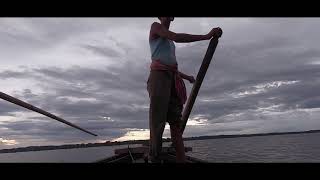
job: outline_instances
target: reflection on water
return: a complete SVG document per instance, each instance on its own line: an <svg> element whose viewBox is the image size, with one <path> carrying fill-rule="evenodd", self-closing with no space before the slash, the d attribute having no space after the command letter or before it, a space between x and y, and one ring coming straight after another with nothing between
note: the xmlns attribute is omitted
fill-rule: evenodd
<svg viewBox="0 0 320 180"><path fill-rule="evenodd" d="M16 162L30 162L39 163L43 162L58 163L85 163L94 162L98 160L106 158L114 154L114 150L118 148L124 148L129 147L126 145L119 146L115 146L95 147L86 148L70 149L62 149L56 150L40 151L24 152L12 153L8 153L0 154L0 162L9 162L7 163ZM138 145L130 145L130 147L135 147Z"/></svg>
<svg viewBox="0 0 320 180"><path fill-rule="evenodd" d="M185 145L193 148L192 152L186 153L188 155L212 162L320 162L320 144L318 140L320 137L320 133L314 133L312 134L301 134L285 135L267 136L247 137L216 139L206 140L186 141ZM66 162L70 163L77 162L84 162L82 163L92 162L113 155L114 149L127 147L127 145L120 146L114 146L98 147L74 149L56 150L44 151L28 152L12 153L0 154L0 162ZM130 147L140 146L138 145L130 145ZM166 146L169 143L165 143Z"/></svg>
<svg viewBox="0 0 320 180"><path fill-rule="evenodd" d="M194 151L188 154L191 156L207 160L211 162L320 162L320 144L318 140L320 137L320 133L315 133L313 134L304 134L284 135L268 136L246 137L223 139L217 139L197 141L191 141L184 143L188 146L192 146Z"/></svg>

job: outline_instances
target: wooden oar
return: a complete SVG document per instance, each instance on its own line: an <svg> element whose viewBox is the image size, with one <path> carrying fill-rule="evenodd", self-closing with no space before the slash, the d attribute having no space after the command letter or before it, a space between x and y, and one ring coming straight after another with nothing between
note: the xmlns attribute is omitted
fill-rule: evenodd
<svg viewBox="0 0 320 180"><path fill-rule="evenodd" d="M60 122L64 123L70 126L85 132L94 136L98 136L97 135L88 131L61 118L50 113L32 105L18 99L6 94L2 92L0 92L0 98L10 102L17 105L21 106L25 108L39 113L56 120Z"/></svg>
<svg viewBox="0 0 320 180"><path fill-rule="evenodd" d="M205 55L202 63L200 68L193 86L191 91L184 109L182 115L182 133L184 132L188 119L194 104L200 88L207 71L216 48L218 43L218 37L214 37L216 38L212 38L210 42Z"/></svg>

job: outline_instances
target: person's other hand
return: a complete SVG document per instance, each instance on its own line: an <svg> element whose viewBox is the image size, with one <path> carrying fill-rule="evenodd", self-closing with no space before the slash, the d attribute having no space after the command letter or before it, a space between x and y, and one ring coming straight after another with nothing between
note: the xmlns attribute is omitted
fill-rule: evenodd
<svg viewBox="0 0 320 180"><path fill-rule="evenodd" d="M188 80L192 85L195 81L195 78L193 76L189 76L188 79Z"/></svg>

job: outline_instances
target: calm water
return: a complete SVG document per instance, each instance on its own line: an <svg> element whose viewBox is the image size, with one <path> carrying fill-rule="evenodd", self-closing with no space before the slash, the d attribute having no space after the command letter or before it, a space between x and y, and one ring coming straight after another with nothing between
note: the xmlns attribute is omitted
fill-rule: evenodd
<svg viewBox="0 0 320 180"><path fill-rule="evenodd" d="M320 137L320 133L314 133L312 134L278 135L274 136L246 137L205 140L190 141L186 141L185 144L193 148L193 152L187 153L188 155L212 162L275 162L320 162L320 144L318 140ZM81 162L86 163L95 161L113 155L114 149L127 147L127 145L122 146L113 146L99 147L76 149L56 150L32 152L24 152L16 153L0 154L0 162ZM131 148L138 145L130 145Z"/></svg>

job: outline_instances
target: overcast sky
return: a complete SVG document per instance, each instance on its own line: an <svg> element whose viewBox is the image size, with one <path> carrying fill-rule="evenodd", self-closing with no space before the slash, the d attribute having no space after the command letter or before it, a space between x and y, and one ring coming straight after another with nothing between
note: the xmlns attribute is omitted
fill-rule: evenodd
<svg viewBox="0 0 320 180"><path fill-rule="evenodd" d="M1 91L44 109L99 135L94 137L59 122L22 108L0 99L0 149L21 146L97 142L111 140L148 139L148 112L149 100L145 85L149 74L150 54L148 40L150 26L157 18L0 18L0 73ZM320 92L320 45L320 18L176 18L170 27L171 31L195 34L204 34L214 27L220 26L224 32L204 80L186 128L184 137L207 135L234 134L298 131L320 129ZM184 44L176 44L177 48L176 54L180 70L185 73L196 76L209 41ZM168 125L163 136L169 137ZM188 94L192 86L186 81Z"/></svg>

